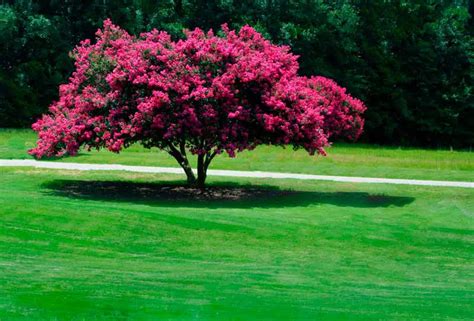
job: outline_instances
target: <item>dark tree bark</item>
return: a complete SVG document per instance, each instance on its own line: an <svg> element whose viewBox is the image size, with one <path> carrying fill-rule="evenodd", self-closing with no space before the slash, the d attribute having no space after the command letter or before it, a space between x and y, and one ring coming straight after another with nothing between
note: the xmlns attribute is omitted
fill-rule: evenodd
<svg viewBox="0 0 474 321"><path fill-rule="evenodd" d="M205 187L205 183L207 176L207 171L211 162L213 159L217 154L215 151L211 153L209 152L204 155L199 155L198 158L198 171L197 186L201 188Z"/></svg>
<svg viewBox="0 0 474 321"><path fill-rule="evenodd" d="M207 169L205 166L205 155L198 155L197 168L198 175L197 180L197 184L196 182L197 187L202 188L204 187L207 174Z"/></svg>
<svg viewBox="0 0 474 321"><path fill-rule="evenodd" d="M192 168L188 161L187 156L184 149L184 144L181 144L180 149L185 152L183 153L174 146L175 145L169 144L169 148L168 153L175 158L180 165L183 169L187 177L187 183L190 185L195 185L196 183L196 178L192 170Z"/></svg>
<svg viewBox="0 0 474 321"><path fill-rule="evenodd" d="M193 186L200 188L204 188L207 175L207 171L212 160L217 154L217 152L209 152L205 154L198 155L197 162L197 177L196 177L188 160L184 142L180 144L179 149L171 143L168 146L168 153L175 158L180 165L183 169L187 177L187 181L188 185Z"/></svg>

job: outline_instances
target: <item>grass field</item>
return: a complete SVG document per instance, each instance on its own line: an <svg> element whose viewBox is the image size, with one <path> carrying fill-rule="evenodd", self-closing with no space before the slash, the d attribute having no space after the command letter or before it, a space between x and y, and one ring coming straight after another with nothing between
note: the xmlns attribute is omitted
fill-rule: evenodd
<svg viewBox="0 0 474 321"><path fill-rule="evenodd" d="M166 192L171 186L182 183L183 176L28 169L29 168L0 168L0 320L317 320L472 320L474 311L474 190L465 188L420 187L397 185L341 183L289 180L235 179L210 177L209 184L215 188L227 186L259 192L240 200L201 200L174 197ZM262 169L277 171L364 175L384 177L405 177L411 172L419 174L416 178L473 180L473 155L467 152L378 149L374 147L341 145L333 148L331 156L314 160L299 152L293 157L289 151L266 147L232 160L224 158L216 162L214 168ZM163 155L135 147L119 155L100 153L85 154L67 161L160 165L175 165ZM0 135L0 158L25 158L24 149L35 139L29 131L2 131Z"/></svg>
<svg viewBox="0 0 474 321"><path fill-rule="evenodd" d="M421 179L474 181L474 153L463 151L429 150L393 148L365 145L337 144L328 150L328 157L311 157L304 151L295 151L278 147L266 146L259 147L254 151L241 153L234 159L221 155L215 159L211 165L212 169L256 170L267 171L302 173L326 175ZM62 161L88 163L116 163L130 165L157 166L167 166L178 167L176 161L167 154L154 149L149 150L138 146L134 146L117 155L107 151L82 152L79 156L60 159ZM32 158L25 152L34 146L36 139L35 134L30 130L0 130L0 159L17 159Z"/></svg>

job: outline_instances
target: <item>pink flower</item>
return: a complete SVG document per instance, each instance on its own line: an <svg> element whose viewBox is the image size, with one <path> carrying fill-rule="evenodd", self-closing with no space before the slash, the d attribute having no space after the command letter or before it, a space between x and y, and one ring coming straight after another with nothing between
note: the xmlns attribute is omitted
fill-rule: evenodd
<svg viewBox="0 0 474 321"><path fill-rule="evenodd" d="M238 151L249 150L260 144L292 145L296 148L304 148L311 154L325 154L324 147L329 146L329 139L337 137L358 138L363 129L364 121L362 116L366 108L361 101L352 97L332 80L322 77L298 77L297 56L292 54L289 47L274 45L249 26L245 26L237 33L224 25L222 29L224 36L218 37L211 31L205 33L199 29L187 31L185 39L173 42L168 34L154 30L135 37L106 20L103 29L97 31L95 44L88 40L81 42L72 53L76 69L68 83L59 87L59 100L50 106L49 114L45 115L32 126L39 134L37 146L29 152L37 158L53 156L74 155L82 145L91 148L107 148L115 153L133 143L165 149L183 144L193 153L203 155L213 152L220 153L225 150L232 158Z"/></svg>

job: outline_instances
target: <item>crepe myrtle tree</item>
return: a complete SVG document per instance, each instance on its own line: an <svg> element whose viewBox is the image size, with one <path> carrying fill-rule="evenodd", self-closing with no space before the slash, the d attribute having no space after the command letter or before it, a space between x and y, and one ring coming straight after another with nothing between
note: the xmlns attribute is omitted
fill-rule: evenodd
<svg viewBox="0 0 474 321"><path fill-rule="evenodd" d="M135 37L106 20L102 30L97 31L95 44L88 40L82 41L70 54L75 60L75 70L68 83L59 87L59 100L50 106L49 111L31 127L39 133L38 145L29 152L37 158L74 155L82 146L88 150L106 148L116 153L137 142L147 148L156 147L167 152L175 158L186 174L188 184L204 187L207 170L214 157L224 151L232 158L238 151L251 150L260 144L285 145L306 149L312 156L316 153L325 155L324 147L329 146L329 139L336 137L355 139L361 134L364 122L362 115L366 108L361 101L350 96L332 80L322 77L298 77L297 55L290 53L290 47L274 45L249 26L242 27L238 33L223 25L217 36L211 30L206 33L199 29L185 32L185 38L174 42L166 32L154 30ZM197 155L197 178L194 173L188 158L189 153Z"/></svg>

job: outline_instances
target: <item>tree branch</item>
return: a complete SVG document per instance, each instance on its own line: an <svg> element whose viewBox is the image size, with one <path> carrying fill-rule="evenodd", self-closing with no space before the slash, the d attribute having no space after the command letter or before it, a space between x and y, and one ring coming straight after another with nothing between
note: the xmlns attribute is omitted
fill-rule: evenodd
<svg viewBox="0 0 474 321"><path fill-rule="evenodd" d="M168 143L169 150L168 153L175 158L183 169L187 176L187 180L189 184L194 184L196 180L194 174L186 156L186 154L183 155L172 143Z"/></svg>
<svg viewBox="0 0 474 321"><path fill-rule="evenodd" d="M207 153L206 156L205 162L205 166L206 172L213 158L217 155L217 151L215 151L211 153Z"/></svg>

